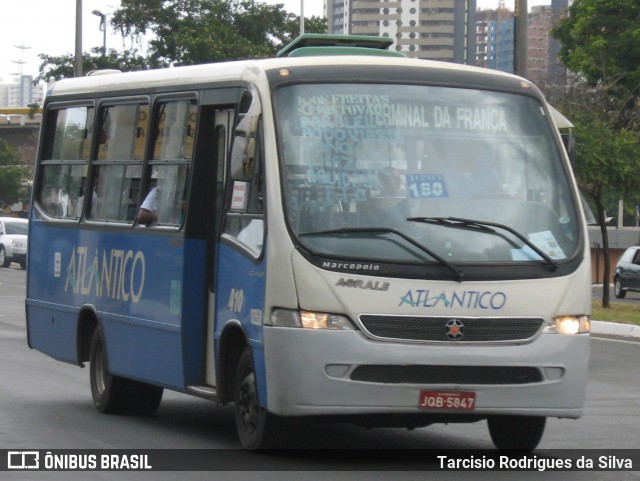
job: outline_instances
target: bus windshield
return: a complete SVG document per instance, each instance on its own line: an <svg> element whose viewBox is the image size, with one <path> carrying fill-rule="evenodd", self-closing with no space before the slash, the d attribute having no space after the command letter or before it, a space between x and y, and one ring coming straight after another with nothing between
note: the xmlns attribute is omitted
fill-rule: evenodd
<svg viewBox="0 0 640 481"><path fill-rule="evenodd" d="M560 263L576 254L579 243L578 211L551 127L540 102L528 96L493 91L413 85L323 83L291 85L276 90L276 106L284 188L284 206L291 231L305 249L316 254L402 263L433 262L466 263Z"/></svg>

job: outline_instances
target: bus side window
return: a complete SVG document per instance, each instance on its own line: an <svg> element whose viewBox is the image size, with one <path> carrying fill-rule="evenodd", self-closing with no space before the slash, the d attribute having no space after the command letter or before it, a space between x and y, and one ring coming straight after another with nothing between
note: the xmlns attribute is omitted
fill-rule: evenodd
<svg viewBox="0 0 640 481"><path fill-rule="evenodd" d="M66 219L79 219L82 213L83 196L91 148L94 112L94 108L87 106L75 106L48 111L45 123L47 133L48 143L44 151L42 163L42 178L37 195L38 203L43 210L51 217Z"/></svg>
<svg viewBox="0 0 640 481"><path fill-rule="evenodd" d="M90 217L95 220L114 221L132 223L136 212L138 186L142 175L142 164L147 136L149 117L149 106L143 102L111 105L101 110L99 130L100 135L97 158L94 162L91 195L91 200L88 204L90 209Z"/></svg>
<svg viewBox="0 0 640 481"><path fill-rule="evenodd" d="M232 198L230 210L227 214L225 225L225 234L239 241L243 247L247 248L256 258L260 256L262 252L264 241L264 166L262 155L260 136L257 134L254 162L255 172L250 182L245 182L236 180L232 181Z"/></svg>
<svg viewBox="0 0 640 481"><path fill-rule="evenodd" d="M178 226L183 222L187 198L187 187L192 156L194 148L195 131L197 115L197 104L195 99L161 101L155 111L153 132L155 137L153 154L150 161L151 178L149 189L149 194L155 189L156 202L152 207L156 218L152 225Z"/></svg>
<svg viewBox="0 0 640 481"><path fill-rule="evenodd" d="M257 259L261 255L264 242L264 165L262 152L261 131L261 111L260 100L256 90L253 86L243 94L238 111L239 121L234 131L230 163L230 171L232 180L231 189L231 203L226 218L224 231L225 235L234 239Z"/></svg>

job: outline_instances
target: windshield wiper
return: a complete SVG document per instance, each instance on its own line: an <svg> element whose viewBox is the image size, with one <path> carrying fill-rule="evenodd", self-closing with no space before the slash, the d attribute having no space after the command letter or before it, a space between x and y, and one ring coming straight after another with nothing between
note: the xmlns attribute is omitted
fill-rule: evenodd
<svg viewBox="0 0 640 481"><path fill-rule="evenodd" d="M485 221L454 217L412 217L407 219L408 221L425 223L429 224L440 225L447 227L466 229L494 234L504 238L506 238L493 228L501 229L510 233L521 241L543 259L551 268L554 272L558 267L558 263L550 257L543 251L526 237L515 229L503 224Z"/></svg>
<svg viewBox="0 0 640 481"><path fill-rule="evenodd" d="M313 232L301 233L300 236L316 236L342 234L392 234L396 235L430 256L455 274L457 282L461 282L465 274L456 266L433 251L400 231L394 229L381 227L377 228L361 227L363 228L343 228Z"/></svg>

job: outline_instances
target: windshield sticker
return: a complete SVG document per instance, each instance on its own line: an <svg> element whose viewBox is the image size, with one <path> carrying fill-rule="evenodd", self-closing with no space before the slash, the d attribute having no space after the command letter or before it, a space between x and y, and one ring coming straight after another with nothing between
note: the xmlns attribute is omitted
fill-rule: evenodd
<svg viewBox="0 0 640 481"><path fill-rule="evenodd" d="M552 259L563 259L567 257L555 238L555 237L551 231L543 231L541 232L533 233L529 234L529 240L545 253Z"/></svg>
<svg viewBox="0 0 640 481"><path fill-rule="evenodd" d="M417 289L408 291L405 295L400 298L399 307L406 306L414 308L427 308L438 307L447 308L482 309L501 310L506 304L507 298L505 292L479 291L475 290L455 291L449 294L444 291L437 293L426 290Z"/></svg>

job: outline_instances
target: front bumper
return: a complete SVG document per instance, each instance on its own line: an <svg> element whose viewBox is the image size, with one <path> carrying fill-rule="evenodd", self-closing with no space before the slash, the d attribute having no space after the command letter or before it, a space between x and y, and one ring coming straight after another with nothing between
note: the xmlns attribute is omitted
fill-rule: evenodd
<svg viewBox="0 0 640 481"><path fill-rule="evenodd" d="M471 391L476 393L475 410L463 413L482 416L504 414L576 418L582 415L587 378L589 343L589 334L572 335L542 334L528 344L490 344L464 345L452 343L413 344L375 341L365 338L357 331L328 331L293 328L265 327L264 336L267 396L266 407L273 413L292 416L311 415L400 414L451 414L451 411L418 408L420 392L426 390ZM494 383L491 378L470 382L468 378L462 382L459 377L432 383L416 381L365 381L354 379L353 374L359 366L381 366L393 370L415 370L417 366L444 366L448 372L456 372L451 367L493 367L496 372L505 367L535 368L540 374L538 381L524 383Z"/></svg>

